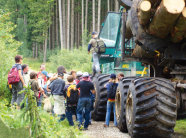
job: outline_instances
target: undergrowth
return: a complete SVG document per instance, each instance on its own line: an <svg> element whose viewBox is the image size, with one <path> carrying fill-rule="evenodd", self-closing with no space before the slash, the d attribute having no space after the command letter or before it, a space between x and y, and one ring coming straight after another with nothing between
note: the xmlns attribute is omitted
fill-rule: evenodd
<svg viewBox="0 0 186 138"><path fill-rule="evenodd" d="M14 138L26 137L25 136L26 134L29 135L34 138L69 138L84 137L82 133L79 130L77 126L73 126L73 127L69 126L68 121L66 120L61 122L57 121L60 119L56 116L54 116L37 107L36 100L34 94L30 89L29 87L23 91L21 91L25 93L25 98L23 102L25 106L22 110L18 110L13 107L7 107L8 103L6 99L0 99L0 118L1 136L5 137L9 137L14 136ZM24 130L24 135L23 133Z"/></svg>

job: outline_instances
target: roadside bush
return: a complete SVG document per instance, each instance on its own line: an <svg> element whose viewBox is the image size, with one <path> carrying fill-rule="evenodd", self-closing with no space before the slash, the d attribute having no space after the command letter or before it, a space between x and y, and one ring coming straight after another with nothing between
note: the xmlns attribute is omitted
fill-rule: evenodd
<svg viewBox="0 0 186 138"><path fill-rule="evenodd" d="M54 55L53 55L49 58L50 66L48 67L50 71L56 72L57 67L61 65L63 65L68 71L73 70L87 72L91 73L93 71L91 71L92 69L91 54L88 54L87 49L86 47L82 47L84 48L75 49L71 51L65 49L61 51L62 50L58 51L58 53Z"/></svg>
<svg viewBox="0 0 186 138"><path fill-rule="evenodd" d="M26 89L19 93L25 93L25 97L23 101L24 105L27 105L21 110L16 110L15 108L6 106L7 102L4 98L4 100L0 99L0 122L1 130L3 130L1 134L1 136L6 137L12 137L17 138L24 137L45 138L57 138L61 137L70 138L83 137L83 135L80 131L77 126L69 126L69 124L67 120L60 122L59 123L59 118L56 116L51 115L40 108L37 107L36 99L34 95L34 92L30 90L30 86L29 85Z"/></svg>
<svg viewBox="0 0 186 138"><path fill-rule="evenodd" d="M7 76L8 72L13 64L14 64L14 57L17 53L17 49L22 44L14 39L14 35L11 32L15 29L15 25L9 21L9 13L2 13L4 12L0 10L0 96L9 96L7 86Z"/></svg>

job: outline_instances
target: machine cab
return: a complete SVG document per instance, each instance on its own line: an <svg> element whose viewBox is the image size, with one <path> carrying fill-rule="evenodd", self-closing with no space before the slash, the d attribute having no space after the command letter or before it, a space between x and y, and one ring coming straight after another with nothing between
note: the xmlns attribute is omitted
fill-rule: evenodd
<svg viewBox="0 0 186 138"><path fill-rule="evenodd" d="M102 28L99 35L99 38L103 40L106 46L106 53L103 55L108 55L112 57L115 56L117 46L118 46L120 40L118 39L120 39L119 34L120 36L121 20L121 13L112 12L108 12L108 14L106 18Z"/></svg>

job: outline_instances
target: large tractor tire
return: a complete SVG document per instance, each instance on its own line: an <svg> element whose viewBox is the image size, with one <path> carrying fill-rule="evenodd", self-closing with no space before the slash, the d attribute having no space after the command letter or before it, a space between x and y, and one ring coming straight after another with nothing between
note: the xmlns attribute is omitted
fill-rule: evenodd
<svg viewBox="0 0 186 138"><path fill-rule="evenodd" d="M126 100L129 87L130 84L132 80L133 80L137 77L127 77L123 79L122 79L119 84L118 87L116 95L116 101L115 106L116 112L116 116L119 130L123 132L128 132L127 130L126 121L125 114L126 104Z"/></svg>
<svg viewBox="0 0 186 138"><path fill-rule="evenodd" d="M95 87L96 93L95 98L94 109L92 113L92 118L96 121L104 121L105 119L106 112L107 98L107 91L105 87L104 86L109 80L109 75L105 75L101 74L101 75L96 76L93 78L93 82Z"/></svg>
<svg viewBox="0 0 186 138"><path fill-rule="evenodd" d="M177 114L176 95L175 89L170 81L162 78L138 78L131 82L128 93L127 97L126 108L126 119L128 131L131 137L134 138L138 138L142 137L144 138L148 137L169 138L171 137L174 131L174 127L176 123Z"/></svg>

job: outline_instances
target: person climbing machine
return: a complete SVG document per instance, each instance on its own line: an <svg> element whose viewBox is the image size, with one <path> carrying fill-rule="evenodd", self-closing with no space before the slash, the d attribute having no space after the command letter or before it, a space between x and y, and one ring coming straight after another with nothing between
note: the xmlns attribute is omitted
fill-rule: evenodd
<svg viewBox="0 0 186 138"><path fill-rule="evenodd" d="M97 32L92 32L92 38L89 43L88 46L88 53L92 53L93 63L92 70L93 68L93 77L96 73L100 73L101 72L100 67L99 58L100 60L100 56L103 52L104 54L106 49L104 42L102 41L104 40L98 39L98 35Z"/></svg>
<svg viewBox="0 0 186 138"><path fill-rule="evenodd" d="M116 76L115 74L111 74L110 76L110 80L109 81L105 86L106 89L107 87L107 100L108 98L107 102L107 106L106 117L104 127L109 127L109 123L110 119L111 110L113 107L114 119L114 125L117 126L116 116L115 111L115 98L116 92L118 85L118 83L116 81Z"/></svg>

